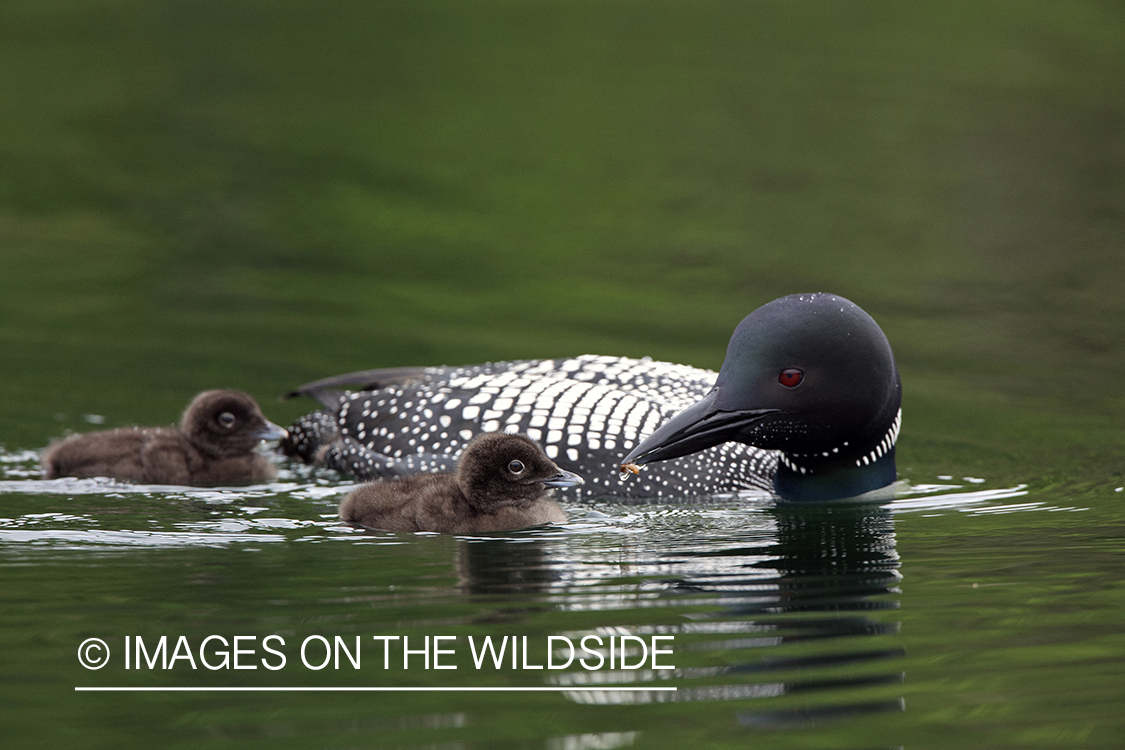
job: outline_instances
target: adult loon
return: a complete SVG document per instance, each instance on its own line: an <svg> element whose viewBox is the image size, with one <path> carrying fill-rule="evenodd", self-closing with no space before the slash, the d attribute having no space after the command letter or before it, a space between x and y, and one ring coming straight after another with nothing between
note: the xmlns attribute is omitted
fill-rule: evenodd
<svg viewBox="0 0 1125 750"><path fill-rule="evenodd" d="M561 359L502 362L468 366L370 370L315 381L289 394L313 396L327 408L298 419L281 445L287 454L363 479L450 470L465 444L478 432L523 432L544 443L546 454L563 468L584 475L591 496L679 498L756 489L796 501L849 497L887 486L895 480L894 450L901 422L901 384L889 343L875 321L855 304L837 295L794 294L763 305L746 317L733 332L720 373L656 361L590 355Z"/></svg>
<svg viewBox="0 0 1125 750"><path fill-rule="evenodd" d="M377 529L412 532L473 533L509 530L549 523L565 523L566 516L561 507L550 497L555 487L570 487L583 483L578 475L562 470L548 458L539 445L524 435L492 432L480 434L470 442L461 456L456 474L420 474L392 481L378 481L367 483L350 493L340 505L340 516L345 521Z"/></svg>
<svg viewBox="0 0 1125 750"><path fill-rule="evenodd" d="M75 435L57 442L48 448L41 460L45 478L70 477L106 477L141 483L185 485L225 485L263 481L277 476L274 463L254 450L262 440L276 440L286 436L284 429L266 420L252 397L240 390L214 390L199 393L187 407L178 428L126 428Z"/></svg>

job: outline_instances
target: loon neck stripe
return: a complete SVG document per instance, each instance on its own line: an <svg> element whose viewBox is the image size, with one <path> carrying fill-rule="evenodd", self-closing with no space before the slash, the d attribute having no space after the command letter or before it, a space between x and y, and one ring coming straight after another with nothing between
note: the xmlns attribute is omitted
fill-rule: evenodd
<svg viewBox="0 0 1125 750"><path fill-rule="evenodd" d="M855 467L861 467L873 464L895 447L901 426L901 407L897 412L894 421L884 436L872 450L855 461ZM797 463L795 457L813 456L827 458L840 452L840 447L836 447L828 451L819 452L814 454L799 454L780 452L779 459L781 464L793 472L803 475L812 474L814 470ZM849 443L845 441L841 447L848 447Z"/></svg>
<svg viewBox="0 0 1125 750"><path fill-rule="evenodd" d="M856 462L856 466L865 466L873 463L892 449L896 444L901 425L901 407L897 413L894 421L888 431L874 449L869 453Z"/></svg>

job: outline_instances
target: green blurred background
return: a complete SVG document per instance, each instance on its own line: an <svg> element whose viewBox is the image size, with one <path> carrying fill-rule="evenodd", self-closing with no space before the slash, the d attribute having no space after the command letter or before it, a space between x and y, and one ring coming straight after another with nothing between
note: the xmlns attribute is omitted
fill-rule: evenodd
<svg viewBox="0 0 1125 750"><path fill-rule="evenodd" d="M990 479L1120 481L1125 372L1125 6L1118 2L764 2L599 0L438 2L6 1L0 8L0 441L10 449L41 446L68 429L89 429L81 415L103 414L107 425L170 422L199 389L236 386L254 392L274 421L286 422L311 406L272 398L303 381L358 368L598 353L655 357L717 369L734 325L756 306L790 292L830 290L857 301L883 325L899 358L907 398L899 467L989 473Z"/></svg>

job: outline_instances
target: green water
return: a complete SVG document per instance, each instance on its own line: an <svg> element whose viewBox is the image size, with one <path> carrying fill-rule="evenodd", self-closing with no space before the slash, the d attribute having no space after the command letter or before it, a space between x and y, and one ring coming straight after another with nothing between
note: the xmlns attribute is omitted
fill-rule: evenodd
<svg viewBox="0 0 1125 750"><path fill-rule="evenodd" d="M0 727L5 746L542 748L693 747L1117 747L1124 733L1123 539L1125 388L1125 8L1114 2L423 2L11 2L0 6ZM208 491L40 480L32 451L71 431L174 421L194 392L220 386L253 392L270 419L284 424L313 405L274 397L314 378L364 368L600 353L645 356L717 369L733 326L750 310L785 293L824 290L848 296L878 319L895 349L905 390L898 473L914 487L888 507L787 510L755 497L643 508L569 501L569 525L482 539L352 533L332 520L346 481L290 467L270 486ZM468 638L526 636L541 663L547 636L674 635L673 670L474 668ZM125 639L252 637L281 636L288 662L282 669L124 669ZM75 692L92 687L557 687L560 692ZM452 671L383 662L375 636L450 637ZM362 668L305 668L299 644L312 635L362 641ZM103 638L113 655L106 669L83 670L75 653L91 637ZM675 693L605 691L613 686L676 687Z"/></svg>

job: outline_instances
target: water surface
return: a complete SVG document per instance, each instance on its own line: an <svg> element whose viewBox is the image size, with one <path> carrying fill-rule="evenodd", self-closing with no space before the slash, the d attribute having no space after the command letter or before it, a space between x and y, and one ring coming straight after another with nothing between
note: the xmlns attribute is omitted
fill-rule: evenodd
<svg viewBox="0 0 1125 750"><path fill-rule="evenodd" d="M995 486L975 478L913 486L891 504L839 504L796 508L751 495L702 503L635 506L570 500L566 525L476 537L359 531L339 524L334 511L349 482L287 469L276 483L245 488L140 487L99 480L40 480L28 453L4 456L10 477L0 484L6 510L0 529L8 604L5 608L5 670L21 688L11 722L18 731L55 732L66 726L98 727L113 738L128 714L140 737L166 743L170 727L184 745L223 740L404 746L679 747L698 742L746 742L782 748L798 741L853 747L891 746L905 741L944 744L952 733L980 746L1111 742L1118 727L1111 708L1122 695L1113 656L1119 646L1119 541L1099 524L1099 510L1054 492ZM442 688L445 692L341 692L261 693L159 692L59 694L73 687L144 688ZM75 650L87 638L100 637L112 652L106 668L80 669ZM608 643L629 635L625 666L608 664ZM423 639L440 636L443 650L428 670ZM372 637L408 638L414 654L403 669L401 642ZM230 666L235 636L242 636L240 671ZM557 687L559 692L479 692L479 690ZM647 662L637 644L668 649ZM620 688L676 687L671 691L616 691ZM328 660L338 637L347 650ZM169 639L163 657L156 658L161 635ZM124 668L128 636L132 669ZM496 641L487 657L483 638Z"/></svg>

